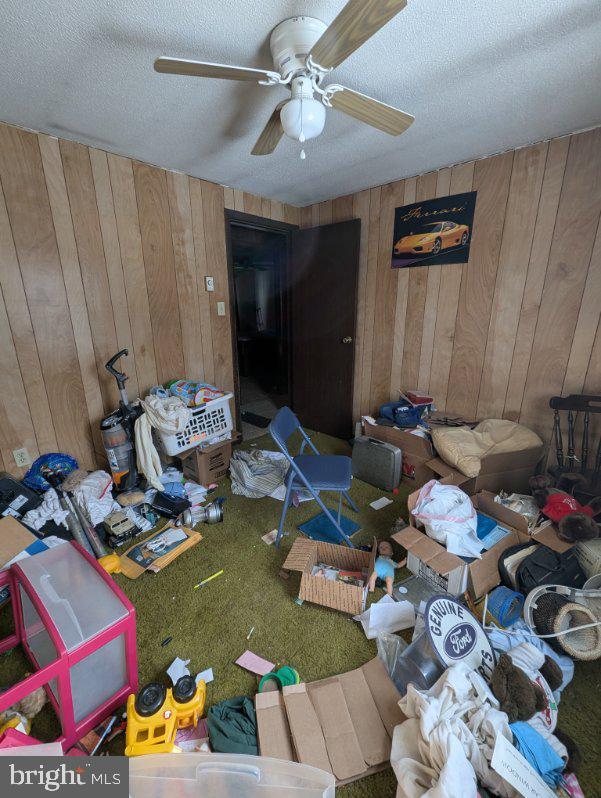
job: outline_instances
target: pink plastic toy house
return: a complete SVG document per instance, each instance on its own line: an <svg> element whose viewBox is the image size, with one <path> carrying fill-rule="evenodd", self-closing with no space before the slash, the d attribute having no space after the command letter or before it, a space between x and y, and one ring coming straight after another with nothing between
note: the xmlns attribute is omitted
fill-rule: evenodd
<svg viewBox="0 0 601 798"><path fill-rule="evenodd" d="M0 695L0 712L43 685L62 725L62 734L57 740L66 752L83 736L125 701L128 695L138 689L135 612L134 608L109 575L77 544L72 542L54 547L16 563L7 571L0 574L0 587L9 584L16 632L0 642L0 653L13 648L20 643L31 661L35 672Z"/></svg>

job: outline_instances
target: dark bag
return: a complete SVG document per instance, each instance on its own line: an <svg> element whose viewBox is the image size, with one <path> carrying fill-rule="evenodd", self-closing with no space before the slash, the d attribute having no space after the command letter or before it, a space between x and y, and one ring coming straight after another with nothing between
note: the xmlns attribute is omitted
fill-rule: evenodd
<svg viewBox="0 0 601 798"><path fill-rule="evenodd" d="M578 588L582 587L586 579L575 553L574 548L560 554L541 544L537 544L534 550L525 556L514 571L513 578L507 568L506 562L509 557L532 547L533 542L510 547L504 551L499 560L499 572L502 580L505 585L526 595L533 589L542 585L555 584Z"/></svg>

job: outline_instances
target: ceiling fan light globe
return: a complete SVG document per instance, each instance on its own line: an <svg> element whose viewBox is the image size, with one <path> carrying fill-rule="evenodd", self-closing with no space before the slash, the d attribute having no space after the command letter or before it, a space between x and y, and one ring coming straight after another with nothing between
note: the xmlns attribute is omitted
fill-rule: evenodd
<svg viewBox="0 0 601 798"><path fill-rule="evenodd" d="M285 134L294 140L301 141L301 134L305 135L303 140L308 140L319 136L324 129L326 116L326 107L317 99L304 99L293 98L286 103L281 110L280 117Z"/></svg>

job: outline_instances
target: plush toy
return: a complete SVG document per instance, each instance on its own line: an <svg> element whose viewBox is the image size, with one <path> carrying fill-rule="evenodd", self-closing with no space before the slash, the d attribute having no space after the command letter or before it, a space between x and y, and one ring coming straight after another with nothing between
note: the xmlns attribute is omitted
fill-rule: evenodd
<svg viewBox="0 0 601 798"><path fill-rule="evenodd" d="M392 596L392 592L395 569L403 567L406 563L406 559L397 563L392 560L393 550L391 543L387 540L383 540L378 543L377 551L378 555L375 561L374 571L370 576L368 586L370 592L374 590L378 578L382 579L386 584L386 591L388 595Z"/></svg>
<svg viewBox="0 0 601 798"><path fill-rule="evenodd" d="M528 722L549 744L564 761L568 769L574 770L579 760L579 752L574 742L566 735L556 729L558 714L558 707L552 692L562 684L562 672L555 660L545 655L532 644L524 642L501 654L491 677L490 687L500 706L500 710L506 713L510 724L519 721Z"/></svg>
<svg viewBox="0 0 601 798"><path fill-rule="evenodd" d="M594 498L588 505L582 505L570 494L562 490L550 488L550 479L545 475L538 475L530 478L530 486L532 495L543 514L558 524L558 537L565 542L572 543L599 538L601 529L594 517L601 511L601 497Z"/></svg>
<svg viewBox="0 0 601 798"><path fill-rule="evenodd" d="M17 729L25 734L29 734L31 730L31 721L41 710L47 701L47 696L43 686L36 690L13 705L0 713L0 734L11 728Z"/></svg>

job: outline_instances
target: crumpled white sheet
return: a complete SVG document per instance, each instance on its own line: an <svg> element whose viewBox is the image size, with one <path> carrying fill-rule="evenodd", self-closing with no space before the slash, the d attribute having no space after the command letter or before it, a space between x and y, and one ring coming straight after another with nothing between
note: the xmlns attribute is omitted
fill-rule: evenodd
<svg viewBox="0 0 601 798"><path fill-rule="evenodd" d="M477 536L477 516L469 496L456 486L442 484L436 480L430 480L421 489L415 506L410 513L424 524L426 534L447 548L449 552L458 556L481 558L482 543Z"/></svg>
<svg viewBox="0 0 601 798"><path fill-rule="evenodd" d="M415 626L415 609L409 601L395 601L390 595L384 595L380 600L371 604L369 608L359 615L354 616L354 620L360 622L368 639L374 639L380 632L392 633Z"/></svg>
<svg viewBox="0 0 601 798"><path fill-rule="evenodd" d="M87 475L77 486L74 491L75 498L94 526L102 522L111 512L122 509L114 500L111 492L112 478L106 471L98 470Z"/></svg>
<svg viewBox="0 0 601 798"><path fill-rule="evenodd" d="M43 503L36 508L29 511L23 516L22 522L38 532L45 523L52 519L57 525L61 525L67 529L66 519L69 513L61 507L58 496L54 488L51 488L43 494Z"/></svg>
<svg viewBox="0 0 601 798"><path fill-rule="evenodd" d="M448 669L428 691L419 691L410 683L406 696L400 700L399 705L407 720L394 729L390 761L398 781L397 798L477 798L477 779L502 798L516 798L517 792L489 767L497 734L502 734L512 743L513 738L506 714L498 710L498 704L483 678L464 663L459 662Z"/></svg>
<svg viewBox="0 0 601 798"><path fill-rule="evenodd" d="M152 394L139 401L145 411L136 421L134 427L137 462L138 469L146 478L151 486L160 492L164 489L160 477L163 473L159 456L152 438L152 427L166 434L174 434L183 430L190 420L192 411L177 397L161 398Z"/></svg>

